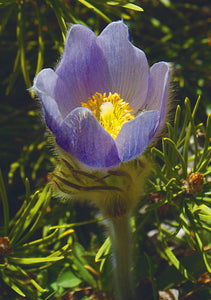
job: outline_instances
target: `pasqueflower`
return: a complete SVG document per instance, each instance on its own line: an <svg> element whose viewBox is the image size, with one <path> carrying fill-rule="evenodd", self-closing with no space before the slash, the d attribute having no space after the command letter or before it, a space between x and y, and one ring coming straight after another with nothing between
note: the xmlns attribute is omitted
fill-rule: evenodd
<svg viewBox="0 0 211 300"><path fill-rule="evenodd" d="M52 177L52 182L56 191L65 198L74 199L88 199L98 207L109 220L114 255L113 268L116 290L116 296L118 300L134 300L134 289L131 282L130 270L131 264L131 240L130 215L143 191L144 178L148 175L150 167L147 161L139 158L142 153L156 136L165 122L167 112L170 74L170 65L165 62L156 63L150 69L145 55L143 51L133 46L129 39L128 28L122 21L110 23L98 36L85 26L79 25L73 25L68 32L63 55L55 70L45 69L40 72L34 80L33 90L40 98L47 126L54 135L60 161Z"/></svg>
<svg viewBox="0 0 211 300"><path fill-rule="evenodd" d="M167 106L170 72L169 64L165 62L155 63L150 69L144 52L132 45L129 39L128 27L121 21L110 23L98 36L84 25L73 25L68 32L63 55L55 70L48 68L41 71L34 80L33 90L41 100L47 126L55 136L57 145L72 157L76 159L87 168L100 169L117 167L122 162L132 160L139 157L159 131L164 123L167 111Z"/></svg>

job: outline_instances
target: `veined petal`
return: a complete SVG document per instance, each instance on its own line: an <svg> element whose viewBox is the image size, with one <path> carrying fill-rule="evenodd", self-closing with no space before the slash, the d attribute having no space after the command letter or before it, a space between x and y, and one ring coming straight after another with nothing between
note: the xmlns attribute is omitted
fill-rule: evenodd
<svg viewBox="0 0 211 300"><path fill-rule="evenodd" d="M157 129L159 121L159 111L145 111L140 114L135 118L133 120L129 121L123 125L115 141L121 161L125 161L133 159L141 155L143 151L144 151L151 141Z"/></svg>
<svg viewBox="0 0 211 300"><path fill-rule="evenodd" d="M110 75L112 80L111 93L118 92L125 101L129 102L131 107L135 110L141 106L145 101L147 93L148 85L148 75L149 69L147 60L144 52L137 48L133 46L129 40L128 27L121 21L113 22L108 25L97 38L97 43L101 48L106 58L109 68Z"/></svg>
<svg viewBox="0 0 211 300"><path fill-rule="evenodd" d="M45 95L47 94L42 94L38 91L36 92L40 99L42 99L42 106L46 123L49 129L56 135L61 124L63 120L63 119L57 104L55 100L49 96Z"/></svg>
<svg viewBox="0 0 211 300"><path fill-rule="evenodd" d="M116 166L120 163L120 161L115 143L111 136L109 135L99 123L90 110L86 108L76 108L66 117L61 125L58 133L56 137L57 144L63 149L71 155L75 157L81 162L91 167L96 168L105 168L109 167Z"/></svg>
<svg viewBox="0 0 211 300"><path fill-rule="evenodd" d="M165 116L166 111L167 107L167 99L169 86L170 76L170 64L165 62L158 62L160 63L155 63L150 69L149 87L147 96L146 107L144 107L148 110L160 110L160 121L162 122Z"/></svg>
<svg viewBox="0 0 211 300"><path fill-rule="evenodd" d="M102 51L95 42L97 38L94 32L93 32L88 28L82 25L73 25L70 29L66 40L64 52L61 61L56 69L56 73L65 81L71 92L71 96L77 104L78 107L82 101L85 102L93 95L97 92L104 93L104 92L108 93L110 90L110 77L107 63Z"/></svg>
<svg viewBox="0 0 211 300"><path fill-rule="evenodd" d="M34 81L34 90L41 100L47 125L55 135L57 144L67 152L84 164L93 168L107 168L117 166L123 161L131 160L139 156L146 148L159 128L164 124L167 111L170 74L170 67L168 63L162 62L153 65L150 70L144 52L132 45L129 39L128 27L121 21L109 23L98 37L89 29L82 25L73 25L68 32L63 55L55 71L51 69L45 69L38 74ZM82 107L82 102L87 102L89 97L99 94L118 93L125 102L129 103L130 108L134 111L135 118L124 123L115 141L107 131L99 124L92 111ZM138 116L137 113L144 110Z"/></svg>
<svg viewBox="0 0 211 300"><path fill-rule="evenodd" d="M50 69L44 69L35 77L34 81L33 90L41 95L40 100L41 98L41 102L44 95L51 98L55 100L57 104L61 114L64 118L67 114L70 111L77 107L76 102L75 104L72 98L71 99L71 94L69 89L65 83L53 70L49 68Z"/></svg>

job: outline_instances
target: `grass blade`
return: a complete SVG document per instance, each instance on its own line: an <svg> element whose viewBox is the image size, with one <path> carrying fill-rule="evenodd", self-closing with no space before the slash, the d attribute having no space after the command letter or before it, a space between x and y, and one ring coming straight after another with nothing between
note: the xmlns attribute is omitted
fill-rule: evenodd
<svg viewBox="0 0 211 300"><path fill-rule="evenodd" d="M97 14L101 16L103 19L109 23L112 22L110 18L106 16L103 12L89 2L85 0L78 0L78 2L79 2L88 8L92 11L93 11Z"/></svg>
<svg viewBox="0 0 211 300"><path fill-rule="evenodd" d="M23 9L21 4L20 3L18 7L17 24L17 38L20 51L21 67L25 83L28 89L32 85L31 83L30 78L28 71L26 59L25 54L24 35L24 30L23 26L25 22L24 21Z"/></svg>

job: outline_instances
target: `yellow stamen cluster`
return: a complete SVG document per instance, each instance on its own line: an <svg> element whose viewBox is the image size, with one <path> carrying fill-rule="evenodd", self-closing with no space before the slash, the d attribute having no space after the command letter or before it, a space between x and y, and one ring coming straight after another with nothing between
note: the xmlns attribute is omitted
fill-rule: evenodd
<svg viewBox="0 0 211 300"><path fill-rule="evenodd" d="M134 118L133 110L132 110L127 102L122 99L118 93L113 93L115 94L110 93L106 97L106 93L102 94L101 93L97 93L90 98L86 103L82 102L80 106L90 109L99 122L110 135L115 139L117 136L123 124L128 121Z"/></svg>

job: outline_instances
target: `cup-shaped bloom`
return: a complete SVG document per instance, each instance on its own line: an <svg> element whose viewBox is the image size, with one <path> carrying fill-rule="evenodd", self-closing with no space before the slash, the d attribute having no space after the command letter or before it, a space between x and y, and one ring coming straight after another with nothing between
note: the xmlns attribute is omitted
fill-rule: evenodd
<svg viewBox="0 0 211 300"><path fill-rule="evenodd" d="M55 70L49 69L43 69L34 79L33 90L41 100L43 110L47 126L55 136L57 145L69 155L89 169L109 169L117 167L123 162L132 160L140 156L160 130L165 121L167 112L170 75L170 65L165 62L158 62L149 68L145 53L131 44L129 38L128 27L121 21L110 23L98 36L84 25L73 25L68 32L63 55Z"/></svg>

